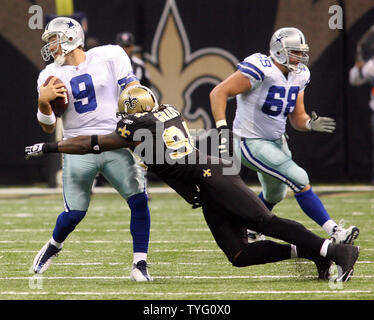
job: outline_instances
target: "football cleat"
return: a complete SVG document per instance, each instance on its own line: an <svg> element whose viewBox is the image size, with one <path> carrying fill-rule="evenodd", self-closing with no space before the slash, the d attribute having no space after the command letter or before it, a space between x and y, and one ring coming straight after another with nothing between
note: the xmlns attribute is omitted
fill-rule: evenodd
<svg viewBox="0 0 374 320"><path fill-rule="evenodd" d="M360 247L356 246L337 244L335 248L334 259L338 272L338 276L335 281L338 282L345 282L349 281L353 274L354 269L353 267L357 260L359 255Z"/></svg>
<svg viewBox="0 0 374 320"><path fill-rule="evenodd" d="M248 229L247 230L248 242L251 243L258 241L262 241L266 239L264 235L255 231Z"/></svg>
<svg viewBox="0 0 374 320"><path fill-rule="evenodd" d="M342 219L339 223L339 224L336 228L331 236L331 240L335 243L340 244L349 244L353 245L359 234L359 230L356 226L352 226L346 229L343 228L344 224L344 220Z"/></svg>
<svg viewBox="0 0 374 320"><path fill-rule="evenodd" d="M132 270L130 274L130 279L139 282L151 281L153 280L151 276L149 275L147 267L147 263L145 260L141 260L136 263L133 264Z"/></svg>
<svg viewBox="0 0 374 320"><path fill-rule="evenodd" d="M310 260L314 262L317 268L318 275L318 279L323 280L329 280L331 275L331 273L330 268L333 263L334 262L330 259L325 257L322 257L321 255L314 252L309 249L302 248L298 247L297 250L297 254L299 258L302 258Z"/></svg>
<svg viewBox="0 0 374 320"><path fill-rule="evenodd" d="M53 258L57 257L59 252L62 250L60 249L59 249L48 241L42 248L34 258L33 267L34 272L40 274L45 272L48 268L51 263Z"/></svg>
<svg viewBox="0 0 374 320"><path fill-rule="evenodd" d="M326 258L320 256L320 257L317 258L313 260L317 268L318 275L318 279L323 280L329 280L330 276L330 268L333 262L333 261Z"/></svg>

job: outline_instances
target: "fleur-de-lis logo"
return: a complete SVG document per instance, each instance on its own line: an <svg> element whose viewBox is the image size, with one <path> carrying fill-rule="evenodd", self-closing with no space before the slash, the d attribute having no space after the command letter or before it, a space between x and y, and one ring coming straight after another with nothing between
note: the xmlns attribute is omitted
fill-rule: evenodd
<svg viewBox="0 0 374 320"><path fill-rule="evenodd" d="M203 169L203 177L211 177L212 173L211 174L211 169Z"/></svg>
<svg viewBox="0 0 374 320"><path fill-rule="evenodd" d="M191 96L196 89L201 86L207 84L216 85L236 70L235 67L238 61L232 54L224 50L217 48L204 48L192 53L191 54L189 41L184 27L174 0L167 0L153 39L151 53L145 53L145 63L150 75L152 83L158 91L160 96L159 102L164 103L171 104L178 108L186 120L189 128L194 129L204 128L208 129L212 127L212 122L209 114L210 106L192 108L192 100Z"/></svg>
<svg viewBox="0 0 374 320"><path fill-rule="evenodd" d="M128 110L128 109L133 110L136 106L137 101L138 103L138 99L136 97L132 98L130 94L127 100L124 100L124 103L126 107L125 109Z"/></svg>
<svg viewBox="0 0 374 320"><path fill-rule="evenodd" d="M123 137L126 138L129 136L130 136L131 133L128 129L127 131L126 124L123 128L119 128L118 130Z"/></svg>

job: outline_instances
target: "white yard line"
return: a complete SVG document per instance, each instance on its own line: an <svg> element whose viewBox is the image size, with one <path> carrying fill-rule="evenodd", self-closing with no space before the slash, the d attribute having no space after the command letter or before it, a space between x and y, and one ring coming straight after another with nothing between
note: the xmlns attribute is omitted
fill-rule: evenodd
<svg viewBox="0 0 374 320"><path fill-rule="evenodd" d="M152 276L156 280L170 280L187 279L198 280L202 279L217 280L248 279L291 279L295 278L302 279L317 278L314 276L288 275L260 275L258 276ZM27 280L31 279L35 277L45 280L119 280L128 280L131 278L128 276L54 276L32 275L34 276L22 277L0 277L0 280ZM374 275L354 275L353 277L356 279L374 278Z"/></svg>
<svg viewBox="0 0 374 320"><path fill-rule="evenodd" d="M62 194L62 188L39 188L31 187L29 188L0 188L0 195L25 195L23 196L37 195ZM355 192L374 191L374 186L368 185L329 185L325 186L313 186L313 190L316 192ZM169 187L149 187L148 190L149 194L155 193L153 194L175 193L175 191ZM94 193L101 194L117 194L117 192L114 188L110 187L97 187L94 189ZM257 185L248 185L253 191L258 192L262 189Z"/></svg>
<svg viewBox="0 0 374 320"><path fill-rule="evenodd" d="M208 291L200 292L146 292L142 291L140 292L127 291L105 292L89 292L91 291L83 292L54 292L34 291L22 292L10 291L0 292L0 295L93 295L97 296L106 295L136 295L159 296L157 295L166 296L175 296L198 295L225 295L230 294L245 295L268 294L335 294L346 294L369 293L374 293L370 290L310 290L312 291L304 290L285 290L281 291L267 290L254 290L252 291L223 291L212 292Z"/></svg>

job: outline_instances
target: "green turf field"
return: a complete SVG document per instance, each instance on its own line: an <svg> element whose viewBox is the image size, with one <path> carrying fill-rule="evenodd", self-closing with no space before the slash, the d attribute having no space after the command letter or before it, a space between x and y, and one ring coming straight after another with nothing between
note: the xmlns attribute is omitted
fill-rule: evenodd
<svg viewBox="0 0 374 320"><path fill-rule="evenodd" d="M136 283L129 280L132 260L132 244L129 228L129 209L121 198L114 194L94 194L86 217L68 238L60 255L43 275L34 275L30 270L34 256L50 237L57 215L63 210L62 196L0 196L0 299L84 299L189 300L316 299L374 299L374 197L372 192L346 193L321 194L322 200L333 218L337 221L343 217L347 225L356 224L362 232L356 243L362 250L352 280L342 285L317 280L314 264L303 259L238 269L232 267L215 243L205 223L200 209L194 210L175 194L152 195L150 205L152 220L149 259L150 272L155 281L148 283ZM295 219L320 235L325 236L321 228L302 213L293 197L288 197L274 210L279 216Z"/></svg>

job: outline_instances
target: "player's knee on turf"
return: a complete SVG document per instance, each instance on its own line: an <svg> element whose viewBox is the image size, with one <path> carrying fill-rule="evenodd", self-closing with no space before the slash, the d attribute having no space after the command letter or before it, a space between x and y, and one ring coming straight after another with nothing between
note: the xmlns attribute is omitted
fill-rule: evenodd
<svg viewBox="0 0 374 320"><path fill-rule="evenodd" d="M241 268L239 267L244 267L245 265L244 266L242 259L243 261L243 253L244 249L240 251L230 260L231 259L229 259L233 266L236 267Z"/></svg>

